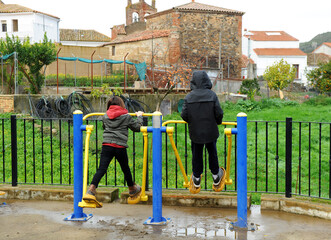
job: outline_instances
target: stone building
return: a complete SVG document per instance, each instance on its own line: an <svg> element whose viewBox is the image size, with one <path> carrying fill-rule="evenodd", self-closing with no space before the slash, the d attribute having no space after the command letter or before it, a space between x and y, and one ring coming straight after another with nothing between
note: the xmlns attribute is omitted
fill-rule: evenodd
<svg viewBox="0 0 331 240"><path fill-rule="evenodd" d="M184 61L189 63L197 68L210 69L218 69L223 65L223 71L227 72L227 76L231 78L241 78L242 39L242 20L243 12L199 3L192 0L192 2L163 11L157 12L154 0L152 2L152 6L148 5L144 0L139 0L138 3L132 4L131 0L128 0L128 5L126 8L126 25L117 25L112 28L112 41L103 45L109 47L110 57L117 60L122 60L125 55L129 53L128 57L131 61L146 62L149 66L153 58L155 64L159 66L167 66Z"/></svg>

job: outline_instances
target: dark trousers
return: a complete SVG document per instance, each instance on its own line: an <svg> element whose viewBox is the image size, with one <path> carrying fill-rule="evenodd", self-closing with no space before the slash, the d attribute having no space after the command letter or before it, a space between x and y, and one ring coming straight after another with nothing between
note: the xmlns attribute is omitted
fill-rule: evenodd
<svg viewBox="0 0 331 240"><path fill-rule="evenodd" d="M200 176L203 172L203 151L205 145L208 152L209 158L209 169L211 170L212 174L216 175L219 171L219 167L218 158L217 154L216 141L213 142L205 144L200 144L192 142L191 141L192 157L192 166L193 174L196 178L200 178Z"/></svg>
<svg viewBox="0 0 331 240"><path fill-rule="evenodd" d="M132 176L128 163L127 149L125 148L117 148L109 146L102 146L102 148L100 160L100 165L97 171L92 180L91 184L95 185L97 188L101 179L107 171L108 167L110 163L114 157L116 158L120 165L126 181L129 187L134 185L132 178Z"/></svg>

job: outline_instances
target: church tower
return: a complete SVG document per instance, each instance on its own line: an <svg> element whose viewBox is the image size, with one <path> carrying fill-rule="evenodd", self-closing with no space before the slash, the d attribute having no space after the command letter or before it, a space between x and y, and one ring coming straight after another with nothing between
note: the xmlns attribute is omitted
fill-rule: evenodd
<svg viewBox="0 0 331 240"><path fill-rule="evenodd" d="M128 3L126 9L126 24L127 26L133 23L138 22L143 22L145 21L144 18L146 15L152 14L157 12L157 10L155 7L155 0L152 0L152 5L147 4L144 0L139 0L139 2L132 4L132 0L128 0Z"/></svg>

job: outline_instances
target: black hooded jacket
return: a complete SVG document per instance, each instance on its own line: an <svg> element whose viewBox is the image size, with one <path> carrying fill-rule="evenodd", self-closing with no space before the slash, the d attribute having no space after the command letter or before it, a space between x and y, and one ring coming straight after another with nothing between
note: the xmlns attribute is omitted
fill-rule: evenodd
<svg viewBox="0 0 331 240"><path fill-rule="evenodd" d="M190 138L195 143L203 144L212 142L217 140L218 136L219 136L218 125L222 123L223 116L223 112L220 105L217 95L211 90L212 84L210 79L205 71L195 71L193 75L191 82L191 92L185 97L182 109L181 118L188 123Z"/></svg>

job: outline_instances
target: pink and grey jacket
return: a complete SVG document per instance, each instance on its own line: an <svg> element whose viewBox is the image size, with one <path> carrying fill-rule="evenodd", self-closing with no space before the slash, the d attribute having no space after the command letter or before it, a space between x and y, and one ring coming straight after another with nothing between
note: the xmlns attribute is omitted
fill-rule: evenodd
<svg viewBox="0 0 331 240"><path fill-rule="evenodd" d="M128 147L127 143L128 139L128 128L135 132L140 132L140 128L143 122L143 118L138 116L136 120L130 115L129 115L127 110L117 105L111 105L103 117L103 125L104 129L103 138L103 143L113 143L121 146Z"/></svg>

